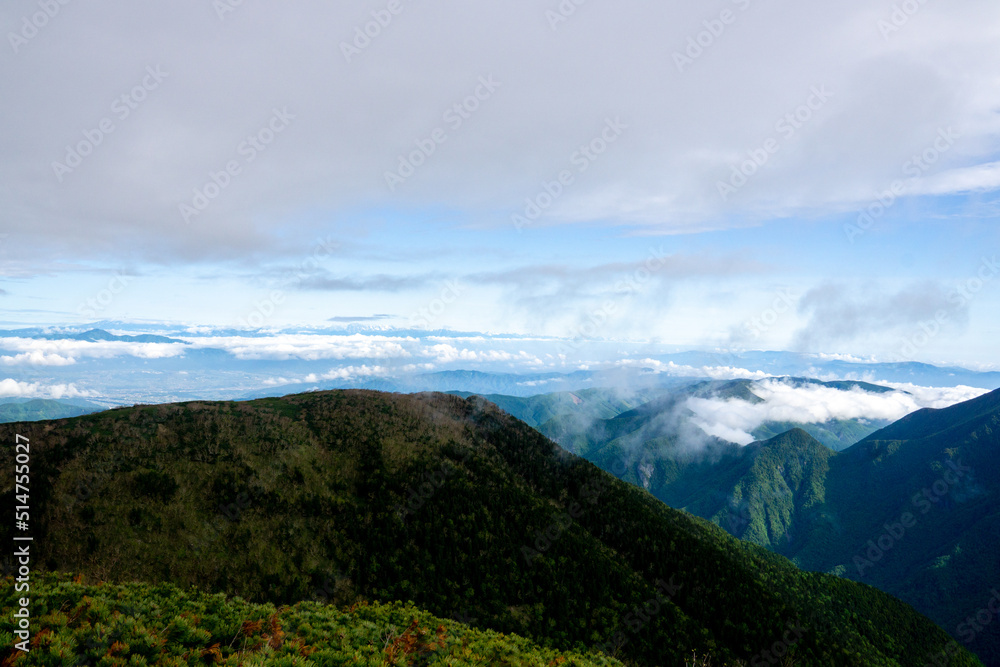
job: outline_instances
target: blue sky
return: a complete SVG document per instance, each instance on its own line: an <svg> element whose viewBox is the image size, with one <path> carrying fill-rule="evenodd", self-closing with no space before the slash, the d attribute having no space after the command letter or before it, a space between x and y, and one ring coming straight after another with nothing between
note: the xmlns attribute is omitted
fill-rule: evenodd
<svg viewBox="0 0 1000 667"><path fill-rule="evenodd" d="M557 226L517 234L505 229L473 229L454 223L414 226L394 219L380 228L372 224L348 254L324 261L320 270L305 262L322 247L309 245L301 258L258 265L201 263L179 268L145 263L121 263L122 277L97 264L84 269L9 281L6 298L9 322L81 325L101 319L178 322L226 327L324 327L358 318L359 322L395 327L409 327L422 308L435 311L419 327L572 337L575 327L608 298L622 301L622 312L614 314L596 337L660 341L668 348L796 349L796 334L811 323L800 302L810 289L831 285L843 287L857 308L875 307L878 299L910 289L926 293L927 303L910 304L900 313L900 326L861 317L850 335L816 341L801 351L873 354L884 360L907 359L993 364L999 362L993 342L1000 331L997 282L987 281L965 308L956 307L954 320L936 340L911 355L898 354L898 340L937 312L933 288L952 292L976 276L990 249L1000 245L996 228L968 222L945 227L936 222L909 223L890 220L849 244L843 228L850 215L823 220L780 220L742 229L668 236L634 236L621 227L579 226L570 234ZM787 293L795 304L758 336L738 338L731 333L768 310L780 293ZM642 264L660 257L694 259L676 272L643 280ZM312 279L328 273L340 281L361 283L349 289L307 289ZM440 312L431 305L454 283L456 297ZM513 274L547 270L552 274L516 284ZM567 283L573 295L559 295ZM926 211L938 203L927 198Z"/></svg>
<svg viewBox="0 0 1000 667"><path fill-rule="evenodd" d="M66 4L29 38L18 38L37 6L18 0L0 10L10 46L4 57L2 114L0 284L4 325L80 326L103 320L278 329L346 324L352 318L371 325L506 333L651 342L666 349L776 349L995 366L1000 363L1000 279L991 262L1000 249L1000 94L996 85L1000 9L988 2L928 3L889 32L893 3L849 2L807 9L791 3L723 2L684 8L590 2L566 21L554 22L539 3L406 5L387 27L370 28L377 1L339 9L315 1L279 8L250 3L221 15L193 0L164 9L113 3L104 10ZM858 216L896 187L891 203L858 235ZM736 17L720 35L705 35L709 24L726 9ZM378 34L348 59L357 28ZM511 219L534 206L545 210L517 230ZM386 172L402 176L388 188Z"/></svg>

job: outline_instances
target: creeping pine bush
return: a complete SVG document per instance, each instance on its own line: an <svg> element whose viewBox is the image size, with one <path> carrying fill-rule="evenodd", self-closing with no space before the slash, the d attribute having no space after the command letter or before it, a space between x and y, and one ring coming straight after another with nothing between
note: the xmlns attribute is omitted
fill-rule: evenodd
<svg viewBox="0 0 1000 667"><path fill-rule="evenodd" d="M88 584L65 573L40 574L30 583L31 635L29 653L10 648L16 643L11 613L24 593L15 591L12 577L0 583L0 642L3 667L94 665L98 667L209 665L278 666L339 665L480 665L498 662L510 665L561 667L622 664L597 653L585 655L542 648L521 637L474 629L453 621L438 619L408 603L385 604L361 602L343 610L316 602L301 602L293 606L276 607L194 590L184 591L170 584Z"/></svg>

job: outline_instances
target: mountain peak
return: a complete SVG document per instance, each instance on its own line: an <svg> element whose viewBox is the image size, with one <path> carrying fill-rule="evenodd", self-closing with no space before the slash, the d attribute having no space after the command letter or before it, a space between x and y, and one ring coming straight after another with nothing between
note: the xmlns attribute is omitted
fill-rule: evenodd
<svg viewBox="0 0 1000 667"><path fill-rule="evenodd" d="M857 443L854 447L861 447L873 441L900 440L910 440L928 438L948 430L960 428L965 429L971 423L1000 414L1000 388L976 398L944 408L925 408L912 413L892 424L874 433Z"/></svg>
<svg viewBox="0 0 1000 667"><path fill-rule="evenodd" d="M766 440L754 443L762 449L792 448L797 450L802 449L814 449L825 450L832 454L835 453L810 434L800 427L795 427Z"/></svg>
<svg viewBox="0 0 1000 667"><path fill-rule="evenodd" d="M355 390L311 393L244 402L197 402L127 408L70 420L18 425L18 433L32 443L33 468L48 476L51 491L33 507L42 530L35 536L52 570L73 571L105 581L141 581L152 573L184 588L195 586L257 602L293 604L334 580L326 595L340 607L361 600L411 600L432 613L451 616L465 609L493 631L520 634L556 646L585 646L613 652L635 665L678 664L693 650L712 653L715 663L746 661L768 649L796 618L809 626L793 649L798 664L888 665L900 647L913 656L937 653L947 645L948 635L888 595L825 575L807 575L688 514L677 511L578 458L478 396L460 397L434 393L407 395ZM626 630L632 609L647 610L642 630ZM14 427L0 424L0 437L14 441ZM794 430L782 439L809 441ZM882 635L868 633L877 618ZM82 479L87 498L78 497Z"/></svg>

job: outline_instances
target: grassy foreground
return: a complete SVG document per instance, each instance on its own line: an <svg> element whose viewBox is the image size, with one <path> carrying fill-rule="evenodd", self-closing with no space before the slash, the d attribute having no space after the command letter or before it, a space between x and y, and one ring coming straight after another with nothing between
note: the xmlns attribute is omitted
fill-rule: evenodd
<svg viewBox="0 0 1000 667"><path fill-rule="evenodd" d="M87 584L65 573L46 574L33 581L30 592L33 614L30 653L15 651L4 654L3 666L64 665L129 666L234 665L472 665L495 664L562 667L622 664L615 660L593 653L588 656L539 647L523 637L470 628L454 621L439 619L409 604L360 603L344 609L311 601L279 607L162 584ZM0 640L6 652L16 641L12 617L17 598L12 579L7 577L0 588Z"/></svg>

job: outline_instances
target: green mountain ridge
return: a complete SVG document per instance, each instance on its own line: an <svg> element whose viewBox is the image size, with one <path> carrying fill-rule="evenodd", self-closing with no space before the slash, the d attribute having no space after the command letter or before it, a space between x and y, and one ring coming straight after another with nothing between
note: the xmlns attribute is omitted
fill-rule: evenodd
<svg viewBox="0 0 1000 667"><path fill-rule="evenodd" d="M919 410L868 436L865 440L906 440L930 438L944 431L958 429L967 425L974 430L984 421L991 422L1000 408L1000 389L971 400L943 409L926 408Z"/></svg>
<svg viewBox="0 0 1000 667"><path fill-rule="evenodd" d="M833 573L874 585L915 606L990 664L1000 666L1000 619L993 614L980 615L1000 580L1000 510L996 502L1000 488L1000 390L945 409L917 411L836 454L799 428L744 447L715 442L696 453L664 445L664 437L643 439L656 433L656 410L634 412L628 432L643 435L621 448L622 439L593 438L595 431L575 436L585 457L629 482L645 488L667 504L705 518L731 533L787 557L803 569ZM617 461L624 455L631 457L625 467Z"/></svg>
<svg viewBox="0 0 1000 667"><path fill-rule="evenodd" d="M479 394L572 451L582 455L592 441L606 442L642 428L640 432L630 436L629 441L642 441L663 436L676 436L693 441L706 440L705 432L680 423L691 420L695 415L684 407L684 401L689 398L724 400L741 400L753 404L765 402L753 390L755 379L697 381L670 388L638 390L591 389L578 392L561 392L524 397L489 394ZM765 422L752 431L751 436L762 441L794 428L802 428L825 445L836 451L843 450L879 429L888 425L888 421L856 419L835 419L823 423ZM795 388L814 386L846 391L861 391L877 394L891 392L891 388L858 381L839 381L827 382L806 378L782 377L771 380ZM650 420L660 420L666 414L676 415L671 423L658 429L666 433L650 434ZM449 392L466 398L471 392Z"/></svg>
<svg viewBox="0 0 1000 667"><path fill-rule="evenodd" d="M667 390L643 389L631 391L595 388L572 392L557 392L527 397L512 396L497 394L478 394L487 400L531 426L536 428L555 418L564 417L579 417L585 419L611 419L625 411L646 403L663 394ZM476 394L469 392L456 392L447 392L465 399Z"/></svg>
<svg viewBox="0 0 1000 667"><path fill-rule="evenodd" d="M900 602L870 587L823 574L801 572L780 556L733 538L710 523L673 509L568 452L486 401L437 394L393 395L362 391L334 391L236 403L203 402L118 409L74 419L0 426L8 442L18 433L31 440L34 549L42 556L35 569L71 571L108 582L164 582L237 596L254 603L293 604L323 589L331 603L412 601L422 610L443 618L475 617L479 628L522 635L544 648L585 652L598 648L633 665L680 665L695 652L713 657L713 664L766 664L786 653L799 665L921 665L951 645L947 634ZM950 664L979 664L960 649ZM12 501L13 481L4 481L3 495Z"/></svg>
<svg viewBox="0 0 1000 667"><path fill-rule="evenodd" d="M8 423L22 421L34 421L66 418L84 415L103 410L104 407L84 401L79 403L64 400L46 399L29 399L31 400L0 402L0 423Z"/></svg>
<svg viewBox="0 0 1000 667"><path fill-rule="evenodd" d="M751 436L758 441L768 440L792 429L799 429L804 431L827 447L835 451L843 451L868 436L874 431L889 424L883 421L853 420L837 419L821 423L811 424L784 421L780 422L771 421L765 422L751 432Z"/></svg>

